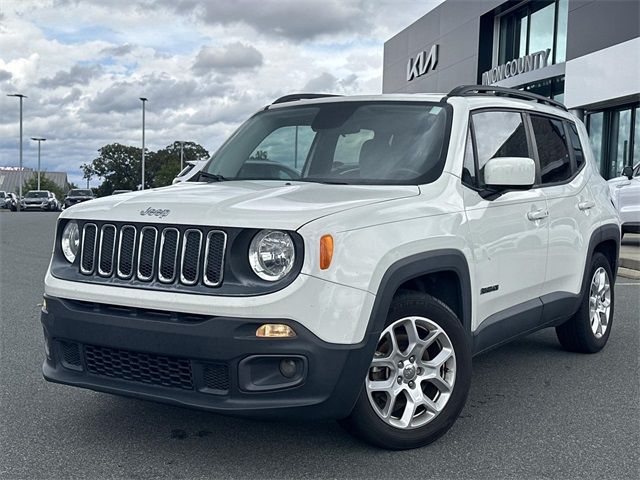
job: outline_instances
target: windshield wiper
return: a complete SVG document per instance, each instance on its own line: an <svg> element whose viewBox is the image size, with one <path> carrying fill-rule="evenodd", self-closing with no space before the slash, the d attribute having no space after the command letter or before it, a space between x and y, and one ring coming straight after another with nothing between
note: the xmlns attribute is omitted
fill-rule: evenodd
<svg viewBox="0 0 640 480"><path fill-rule="evenodd" d="M200 180L202 176L203 177L209 180L215 181L218 182L227 181L228 179L222 175L214 174L204 171L200 171L198 174L198 180Z"/></svg>

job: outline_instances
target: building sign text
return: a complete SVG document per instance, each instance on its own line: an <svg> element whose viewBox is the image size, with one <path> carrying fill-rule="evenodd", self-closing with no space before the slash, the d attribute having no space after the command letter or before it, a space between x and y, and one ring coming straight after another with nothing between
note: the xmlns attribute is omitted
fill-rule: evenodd
<svg viewBox="0 0 640 480"><path fill-rule="evenodd" d="M551 51L549 48L545 50L536 52L510 61L504 64L497 66L482 74L482 85L489 85L519 74L546 67L549 63L549 59Z"/></svg>

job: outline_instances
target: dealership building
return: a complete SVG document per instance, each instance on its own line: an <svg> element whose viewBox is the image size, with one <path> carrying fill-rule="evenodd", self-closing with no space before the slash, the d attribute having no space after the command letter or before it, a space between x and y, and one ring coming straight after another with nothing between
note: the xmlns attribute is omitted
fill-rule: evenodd
<svg viewBox="0 0 640 480"><path fill-rule="evenodd" d="M640 162L640 0L528 0L524 1L468 0L447 0L386 42L384 48L383 93L447 92L460 84L478 84L518 88L558 100L586 122L602 175L606 178L617 176L625 165L634 165Z"/></svg>

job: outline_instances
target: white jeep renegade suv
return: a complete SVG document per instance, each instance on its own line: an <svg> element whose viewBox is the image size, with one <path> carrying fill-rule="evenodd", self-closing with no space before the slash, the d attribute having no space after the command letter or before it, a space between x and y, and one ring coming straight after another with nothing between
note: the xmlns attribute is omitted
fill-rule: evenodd
<svg viewBox="0 0 640 480"><path fill-rule="evenodd" d="M43 370L46 380L102 391L225 413L272 417L337 418L353 433L374 444L391 449L413 448L433 442L450 428L463 407L470 386L473 355L544 327L555 327L561 344L571 351L593 353L603 348L611 332L620 225L605 181L598 173L583 124L554 101L515 90L469 86L444 94L347 97L305 94L282 97L253 116L224 144L194 180L164 188L103 198L77 205L60 216L51 264L45 280L46 302L41 313L47 350Z"/></svg>

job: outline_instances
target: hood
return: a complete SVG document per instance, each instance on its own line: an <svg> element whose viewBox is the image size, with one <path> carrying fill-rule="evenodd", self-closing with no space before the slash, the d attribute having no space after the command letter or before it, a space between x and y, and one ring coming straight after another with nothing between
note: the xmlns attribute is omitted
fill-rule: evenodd
<svg viewBox="0 0 640 480"><path fill-rule="evenodd" d="M105 197L77 205L63 213L63 218L198 225L212 225L226 227L267 228L295 230L307 223L321 217L366 205L419 195L418 186L389 186L333 185L303 182L263 181L230 181L228 182L198 183L186 182L162 188Z"/></svg>
<svg viewBox="0 0 640 480"><path fill-rule="evenodd" d="M67 200L89 200L95 198L92 196L68 196L64 198Z"/></svg>

